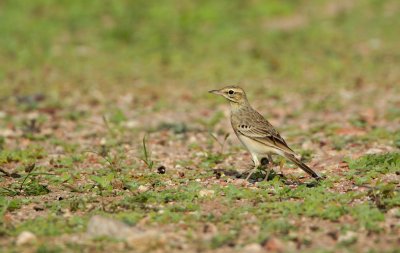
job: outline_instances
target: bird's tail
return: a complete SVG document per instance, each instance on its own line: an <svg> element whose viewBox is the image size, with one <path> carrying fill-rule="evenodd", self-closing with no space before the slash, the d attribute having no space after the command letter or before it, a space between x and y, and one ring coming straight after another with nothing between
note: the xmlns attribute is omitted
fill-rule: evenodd
<svg viewBox="0 0 400 253"><path fill-rule="evenodd" d="M319 179L323 178L317 173L301 161L294 156L293 154L285 153L285 157L294 163L304 171L314 178Z"/></svg>

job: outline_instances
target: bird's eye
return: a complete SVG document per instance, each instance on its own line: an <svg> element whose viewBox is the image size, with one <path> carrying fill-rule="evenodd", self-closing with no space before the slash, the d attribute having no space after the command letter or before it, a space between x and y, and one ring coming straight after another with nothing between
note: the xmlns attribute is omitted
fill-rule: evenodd
<svg viewBox="0 0 400 253"><path fill-rule="evenodd" d="M233 90L229 90L228 93L229 94L231 95L235 93L234 92Z"/></svg>

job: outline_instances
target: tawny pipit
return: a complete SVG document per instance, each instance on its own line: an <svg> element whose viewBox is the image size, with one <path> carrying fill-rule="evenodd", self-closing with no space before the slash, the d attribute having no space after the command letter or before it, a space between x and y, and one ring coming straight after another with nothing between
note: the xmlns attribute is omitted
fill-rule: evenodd
<svg viewBox="0 0 400 253"><path fill-rule="evenodd" d="M231 108L231 124L234 131L238 138L251 154L254 162L254 168L247 177L247 179L255 172L260 164L260 159L265 156L269 157L269 162L272 163L270 155L273 154L281 155L291 161L314 178L321 179L320 175L315 172L300 160L296 158L296 153L289 147L284 139L280 135L276 129L260 114L250 106L245 93L242 88L235 86L228 86L219 90L212 90L208 92L223 96L230 102Z"/></svg>

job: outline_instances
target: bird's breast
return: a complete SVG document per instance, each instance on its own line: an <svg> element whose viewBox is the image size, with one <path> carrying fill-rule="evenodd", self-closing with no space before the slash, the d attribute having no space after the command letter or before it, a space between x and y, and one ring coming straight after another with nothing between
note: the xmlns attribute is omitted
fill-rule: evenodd
<svg viewBox="0 0 400 253"><path fill-rule="evenodd" d="M263 154L274 153L275 149L272 148L264 144L238 133L237 135L239 139L242 143L249 151L249 152L258 154L262 155Z"/></svg>

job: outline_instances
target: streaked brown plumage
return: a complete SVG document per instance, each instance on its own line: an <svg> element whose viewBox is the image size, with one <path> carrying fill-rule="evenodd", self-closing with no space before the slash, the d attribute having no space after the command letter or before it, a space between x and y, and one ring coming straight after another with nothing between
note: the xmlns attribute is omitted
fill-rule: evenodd
<svg viewBox="0 0 400 253"><path fill-rule="evenodd" d="M239 139L252 155L255 167L254 169L247 178L251 176L260 164L260 159L264 156L270 157L271 154L277 154L283 156L293 162L303 170L313 177L318 179L321 177L305 164L296 158L296 153L288 146L286 142L275 128L260 114L250 106L245 93L243 89L237 86L228 86L219 90L212 90L210 92L224 97L230 101L231 107L231 122L233 130Z"/></svg>

